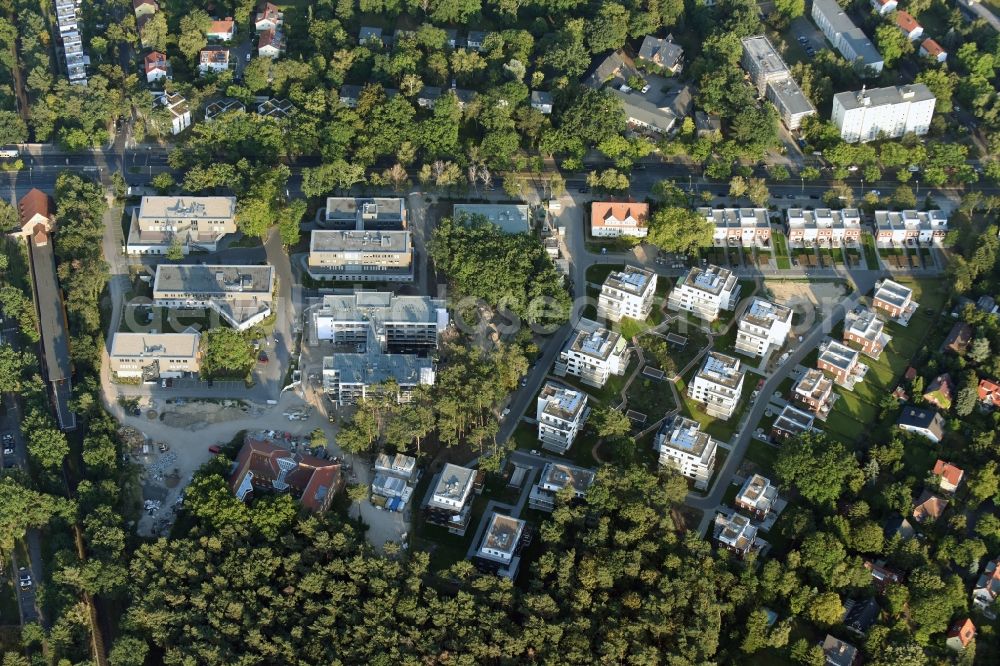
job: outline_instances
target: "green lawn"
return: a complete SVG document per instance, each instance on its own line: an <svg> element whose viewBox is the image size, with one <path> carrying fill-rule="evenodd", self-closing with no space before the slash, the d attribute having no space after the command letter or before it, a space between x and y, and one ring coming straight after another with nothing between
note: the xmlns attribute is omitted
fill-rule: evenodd
<svg viewBox="0 0 1000 666"><path fill-rule="evenodd" d="M601 285L611 272L623 270L625 264L593 264L587 268L585 275L588 282Z"/></svg>
<svg viewBox="0 0 1000 666"><path fill-rule="evenodd" d="M611 375L603 387L597 388L584 384L577 377L567 376L559 380L590 395L588 404L592 406L599 405L605 406L610 405L614 406L619 404L621 400L621 390L637 362L634 354L631 361L623 376Z"/></svg>
<svg viewBox="0 0 1000 666"><path fill-rule="evenodd" d="M667 380L656 381L639 374L626 392L628 409L640 412L647 416L646 425L659 419L665 414L676 407L674 399Z"/></svg>
<svg viewBox="0 0 1000 666"><path fill-rule="evenodd" d="M791 267L790 260L788 256L788 250L786 238L784 234L780 232L776 232L771 235L776 256L776 261L778 269L788 269Z"/></svg>
<svg viewBox="0 0 1000 666"><path fill-rule="evenodd" d="M755 438L751 438L745 457L760 467L760 472L766 476L773 471L773 465L780 451L780 448L761 441Z"/></svg>
<svg viewBox="0 0 1000 666"><path fill-rule="evenodd" d="M878 268L879 265L878 254L876 250L874 238L871 234L866 232L862 234L862 247L868 268L873 270Z"/></svg>
<svg viewBox="0 0 1000 666"><path fill-rule="evenodd" d="M680 407L681 414L700 423L702 430L717 439L728 442L735 432L743 414L750 404L749 396L755 388L757 383L755 374L745 379L741 398L737 409L729 419L725 420L717 419L704 413L697 402L688 397L686 391L686 384L683 380L676 383L676 387L683 403ZM688 381L699 370L696 366L687 376Z"/></svg>

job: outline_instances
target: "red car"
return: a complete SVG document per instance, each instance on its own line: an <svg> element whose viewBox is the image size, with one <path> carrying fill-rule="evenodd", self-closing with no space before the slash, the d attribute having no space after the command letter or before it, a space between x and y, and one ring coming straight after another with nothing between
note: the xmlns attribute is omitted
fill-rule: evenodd
<svg viewBox="0 0 1000 666"><path fill-rule="evenodd" d="M261 351L258 357L258 362L262 364L267 364L269 360L267 353L263 351Z"/></svg>
<svg viewBox="0 0 1000 666"><path fill-rule="evenodd" d="M213 445L209 447L208 451L214 455L217 455L221 453L221 447L217 445Z"/></svg>

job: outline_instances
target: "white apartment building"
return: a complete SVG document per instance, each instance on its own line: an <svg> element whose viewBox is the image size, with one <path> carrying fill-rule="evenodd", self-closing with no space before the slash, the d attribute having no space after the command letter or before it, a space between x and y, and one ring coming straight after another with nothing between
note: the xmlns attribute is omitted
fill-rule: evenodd
<svg viewBox="0 0 1000 666"><path fill-rule="evenodd" d="M307 262L309 275L317 280L413 282L413 248L410 231L387 231L325 230L315 229L311 232L310 249Z"/></svg>
<svg viewBox="0 0 1000 666"><path fill-rule="evenodd" d="M721 310L734 310L738 301L741 288L733 271L712 265L702 268L695 267L686 272L678 281L668 298L667 309L690 312L702 319L709 321L717 319Z"/></svg>
<svg viewBox="0 0 1000 666"><path fill-rule="evenodd" d="M482 541L474 556L476 566L506 578L512 579L516 576L520 561L519 555L521 542L526 526L526 521L502 514L495 511L489 517L484 516L483 520L489 521L483 535Z"/></svg>
<svg viewBox="0 0 1000 666"><path fill-rule="evenodd" d="M244 330L262 321L271 314L274 288L274 268L269 265L181 265L159 264L156 269L153 285L153 298L155 306L176 309L208 308L217 313L233 328Z"/></svg>
<svg viewBox="0 0 1000 666"><path fill-rule="evenodd" d="M631 357L631 351L627 344L627 340L618 333L608 330L592 320L581 318L576 328L568 339L554 365L553 372L556 376L563 377L567 375L578 377L585 384L599 388L603 386L611 375L624 375Z"/></svg>
<svg viewBox="0 0 1000 666"><path fill-rule="evenodd" d="M747 478L736 497L734 502L737 507L749 512L757 519L764 519L774 507L778 497L778 488L771 484L769 479L759 474L755 474Z"/></svg>
<svg viewBox="0 0 1000 666"><path fill-rule="evenodd" d="M139 207L133 209L128 238L126 242L126 253L130 255L155 254L164 256L176 243L186 256L193 248L214 252L219 241L225 236L237 232L236 217L236 198L220 196L197 197L143 196Z"/></svg>
<svg viewBox="0 0 1000 666"><path fill-rule="evenodd" d="M839 51L849 63L856 63L863 69L863 73L880 74L884 66L884 60L872 42L851 20L836 0L813 0L811 17L816 24L835 48Z"/></svg>
<svg viewBox="0 0 1000 666"><path fill-rule="evenodd" d="M379 348L388 352L425 352L437 349L439 335L449 326L449 316L444 299L433 299L427 296L401 296L388 292L357 291L351 294L326 295L317 305L311 307L312 334L309 342L326 341L341 345L358 345L367 344L369 333L373 333Z"/></svg>
<svg viewBox="0 0 1000 666"><path fill-rule="evenodd" d="M402 230L407 228L407 209L404 199L397 197L327 197L323 225L332 228L360 231L391 230Z"/></svg>
<svg viewBox="0 0 1000 666"><path fill-rule="evenodd" d="M738 322L738 330L735 345L736 350L751 356L764 356L773 349L779 349L784 345L791 330L793 311L788 307L755 297Z"/></svg>
<svg viewBox="0 0 1000 666"><path fill-rule="evenodd" d="M713 234L713 246L718 247L750 247L765 248L770 247L771 229L767 208L725 208L715 209L703 207L697 210L714 227Z"/></svg>
<svg viewBox="0 0 1000 666"><path fill-rule="evenodd" d="M767 37L763 35L745 37L742 41L742 51L741 64L748 73L760 96L765 97L774 104L782 121L789 130L799 129L804 118L816 114L816 109L792 77L790 71L781 56Z"/></svg>
<svg viewBox="0 0 1000 666"><path fill-rule="evenodd" d="M623 271L615 271L609 274L602 286L597 306L597 317L617 322L626 317L642 321L647 318L653 306L658 275L648 270L630 266L626 266Z"/></svg>
<svg viewBox="0 0 1000 666"><path fill-rule="evenodd" d="M831 120L840 132L842 139L850 143L871 141L881 137L898 138L910 133L920 136L928 133L936 102L936 98L924 84L907 84L907 85L840 93L834 95Z"/></svg>
<svg viewBox="0 0 1000 666"><path fill-rule="evenodd" d="M659 464L663 467L671 467L687 478L694 480L696 489L706 489L714 469L716 453L719 442L700 430L700 423L678 415L665 421L658 432L654 441L654 445L659 454Z"/></svg>
<svg viewBox="0 0 1000 666"><path fill-rule="evenodd" d="M127 333L119 332L114 334L109 355L110 369L114 376L121 378L140 378L150 380L161 378L176 378L198 373L200 366L200 335L196 333Z"/></svg>
<svg viewBox="0 0 1000 666"><path fill-rule="evenodd" d="M549 512L554 510L556 502L556 495L565 488L572 486L576 500L583 499L587 491L594 481L596 474L594 470L577 467L561 463L548 462L544 466L538 482L531 489L528 500L528 507Z"/></svg>
<svg viewBox="0 0 1000 666"><path fill-rule="evenodd" d="M700 370L693 378L687 389L688 396L701 404L706 413L715 418L726 420L732 416L738 405L742 393L745 374L738 359L711 350L707 355Z"/></svg>
<svg viewBox="0 0 1000 666"><path fill-rule="evenodd" d="M377 457L375 463L375 469L376 473L389 474L407 480L413 479L416 468L417 458L399 453L392 456L385 453L380 453Z"/></svg>
<svg viewBox="0 0 1000 666"><path fill-rule="evenodd" d="M571 447L577 435L582 428L589 413L587 405L588 397L585 393L548 381L537 398L536 415L538 426L538 438L544 449L563 454Z"/></svg>
<svg viewBox="0 0 1000 666"><path fill-rule="evenodd" d="M472 504L471 499L476 483L477 474L476 470L452 464L447 462L438 477L432 494L424 506L426 521L446 528L452 533L464 536L470 520Z"/></svg>
<svg viewBox="0 0 1000 666"><path fill-rule="evenodd" d="M842 246L855 247L859 245L861 234L860 210L854 208L839 210L824 208L809 210L798 208L789 208L787 212L787 232L789 246L794 248L811 247L837 247Z"/></svg>
<svg viewBox="0 0 1000 666"><path fill-rule="evenodd" d="M896 211L884 211L875 211L876 245L880 248L890 248L926 246L942 246L948 231L948 215L941 210L921 211L912 210Z"/></svg>

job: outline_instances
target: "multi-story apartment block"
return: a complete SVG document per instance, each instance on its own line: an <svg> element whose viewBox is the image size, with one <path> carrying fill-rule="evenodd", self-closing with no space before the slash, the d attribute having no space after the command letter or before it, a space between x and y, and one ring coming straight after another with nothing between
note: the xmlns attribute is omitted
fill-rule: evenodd
<svg viewBox="0 0 1000 666"><path fill-rule="evenodd" d="M219 241L225 236L236 232L236 198L223 196L193 197L143 196L139 207L133 209L128 238L126 244L126 253L131 255L148 254L164 255L176 244L185 256L193 249L215 252Z"/></svg>
<svg viewBox="0 0 1000 666"><path fill-rule="evenodd" d="M749 247L766 248L770 246L771 231L767 208L726 208L714 209L706 207L698 208L698 213L704 216L709 223L713 225L713 245L717 247Z"/></svg>
<svg viewBox="0 0 1000 666"><path fill-rule="evenodd" d="M664 421L655 438L654 445L659 454L659 464L663 467L671 467L687 478L694 480L696 489L706 489L713 472L717 449L719 442L700 430L699 422L677 415Z"/></svg>
<svg viewBox="0 0 1000 666"><path fill-rule="evenodd" d="M838 396L833 391L833 381L824 375L820 369L808 369L796 383L792 390L792 397L795 402L808 410L821 420L825 420L829 414Z"/></svg>
<svg viewBox="0 0 1000 666"><path fill-rule="evenodd" d="M617 322L626 317L642 321L648 317L653 305L658 275L648 270L627 265L624 270L611 272L603 283L597 306L597 317Z"/></svg>
<svg viewBox="0 0 1000 666"><path fill-rule="evenodd" d="M742 41L743 51L741 63L756 86L761 97L765 97L774 104L783 122L789 130L799 129L804 118L816 114L815 108L792 77L787 66L777 51L765 35L745 37Z"/></svg>
<svg viewBox="0 0 1000 666"><path fill-rule="evenodd" d="M715 540L720 548L724 548L742 557L746 555L757 547L757 527L751 523L750 519L738 513L734 513L730 516L717 515L713 532Z"/></svg>
<svg viewBox="0 0 1000 666"><path fill-rule="evenodd" d="M360 231L403 230L407 228L407 212L405 200L401 198L377 197L327 197L323 226L338 229Z"/></svg>
<svg viewBox="0 0 1000 666"><path fill-rule="evenodd" d="M562 454L570 448L586 420L589 410L587 403L588 396L584 393L552 382L547 382L537 398L536 415L538 426L538 438L543 448Z"/></svg>
<svg viewBox="0 0 1000 666"><path fill-rule="evenodd" d="M568 487L572 487L575 501L584 499L587 489L593 484L596 474L594 470L581 468L565 464L549 462L545 464L538 481L531 489L528 500L529 507L536 509L550 512L554 510L556 503L556 495Z"/></svg>
<svg viewBox="0 0 1000 666"><path fill-rule="evenodd" d="M200 335L196 333L127 333L119 332L114 334L109 355L110 369L117 378L139 378L147 380L154 380L160 378L177 378L192 374L197 374L200 368Z"/></svg>
<svg viewBox="0 0 1000 666"><path fill-rule="evenodd" d="M446 463L437 480L433 493L424 506L425 519L429 522L447 528L450 532L464 536L471 516L472 498L477 475L476 470Z"/></svg>
<svg viewBox="0 0 1000 666"><path fill-rule="evenodd" d="M157 266L153 286L153 298L155 306L175 309L208 308L217 313L233 328L244 330L262 321L271 314L274 288L274 268L268 265L172 265L162 264Z"/></svg>
<svg viewBox="0 0 1000 666"><path fill-rule="evenodd" d="M520 554L527 523L521 520L495 511L482 519L489 521L483 535L480 545L473 558L474 565L482 571L496 574L512 580L517 574L520 561Z"/></svg>
<svg viewBox="0 0 1000 666"><path fill-rule="evenodd" d="M836 0L813 0L812 15L814 21L830 42L845 58L850 63L860 65L863 74L878 75L884 67L884 59L863 31L856 27Z"/></svg>
<svg viewBox="0 0 1000 666"><path fill-rule="evenodd" d="M884 330L884 324L871 309L860 307L847 313L845 318L843 334L843 342L860 345L860 351L873 359L878 359L886 346L892 339Z"/></svg>
<svg viewBox="0 0 1000 666"><path fill-rule="evenodd" d="M875 211L876 245L881 248L889 248L943 245L948 229L948 216L943 211L937 210L927 211L906 210L902 211Z"/></svg>
<svg viewBox="0 0 1000 666"><path fill-rule="evenodd" d="M706 268L692 268L679 278L668 298L667 306L670 310L691 312L702 319L709 321L717 319L721 310L734 310L738 301L741 288L733 271L709 264Z"/></svg>
<svg viewBox="0 0 1000 666"><path fill-rule="evenodd" d="M908 323L918 306L912 299L912 290L894 281L886 279L876 282L872 303L873 308L879 313L904 326Z"/></svg>
<svg viewBox="0 0 1000 666"><path fill-rule="evenodd" d="M902 85L854 92L848 91L834 95L831 121L839 129L842 139L849 143L872 141L880 137L897 138L910 133L920 136L928 132L937 99L923 83Z"/></svg>
<svg viewBox="0 0 1000 666"><path fill-rule="evenodd" d="M449 316L444 299L434 299L427 296L399 296L389 292L374 292L358 291L352 294L325 295L320 304L312 308L312 329L311 342L328 341L338 345L354 346L367 344L370 333L382 351L397 353L427 353L437 349L439 336L449 325Z"/></svg>
<svg viewBox="0 0 1000 666"><path fill-rule="evenodd" d="M308 260L308 272L311 277L321 280L412 282L414 278L413 251L410 231L370 231L312 230Z"/></svg>
<svg viewBox="0 0 1000 666"><path fill-rule="evenodd" d="M377 395L384 395L386 382L392 382L396 389L395 399L399 403L409 402L415 389L419 386L432 386L436 378L434 359L410 353L386 353L381 350L374 336L374 330L369 328L369 339L367 343L323 358L322 379L324 390L331 401L340 406L355 404L360 400Z"/></svg>
<svg viewBox="0 0 1000 666"><path fill-rule="evenodd" d="M592 202L591 207L591 232L592 236L601 238L627 236L643 238L648 235L649 204L632 202Z"/></svg>
<svg viewBox="0 0 1000 666"><path fill-rule="evenodd" d="M786 404L781 413L772 424L771 437L776 440L782 441L802 435L813 430L814 417L812 413L798 409L790 404Z"/></svg>
<svg viewBox="0 0 1000 666"><path fill-rule="evenodd" d="M835 383L849 390L853 390L855 384L863 379L868 370L868 366L859 361L860 353L839 342L831 340L821 345L817 363L818 369L831 374Z"/></svg>
<svg viewBox="0 0 1000 666"><path fill-rule="evenodd" d="M773 508L778 498L778 488L771 484L770 480L759 474L754 474L746 479L734 501L736 507L747 511L755 518L759 520L765 519Z"/></svg>
<svg viewBox="0 0 1000 666"><path fill-rule="evenodd" d="M858 209L833 210L826 208L807 210L799 208L789 208L787 212L788 245L795 248L808 247L836 247L840 246L857 247L859 243L861 234L860 213Z"/></svg>
<svg viewBox="0 0 1000 666"><path fill-rule="evenodd" d="M564 346L554 365L553 372L556 376L563 377L567 375L578 377L585 384L599 388L603 386L611 375L623 375L631 358L631 352L624 337L601 326L596 322L582 317Z"/></svg>
<svg viewBox="0 0 1000 666"><path fill-rule="evenodd" d="M68 78L71 84L87 86L86 66L90 64L90 58L84 54L82 40L79 29L79 8L82 0L56 0L55 4L56 12L56 21L67 67Z"/></svg>
<svg viewBox="0 0 1000 666"><path fill-rule="evenodd" d="M700 403L707 414L719 419L726 420L732 416L738 406L742 392L745 374L738 359L711 350L706 356L701 368L693 378L687 389L688 396Z"/></svg>
<svg viewBox="0 0 1000 666"><path fill-rule="evenodd" d="M736 351L753 356L764 356L772 349L779 349L784 345L791 330L793 311L788 307L755 297L738 322L738 328L735 346Z"/></svg>

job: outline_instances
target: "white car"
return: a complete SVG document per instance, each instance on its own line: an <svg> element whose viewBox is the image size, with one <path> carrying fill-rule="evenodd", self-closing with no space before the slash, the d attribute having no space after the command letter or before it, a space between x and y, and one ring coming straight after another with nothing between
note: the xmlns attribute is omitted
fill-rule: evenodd
<svg viewBox="0 0 1000 666"><path fill-rule="evenodd" d="M510 408L504 408L501 413L500 416L501 418L505 418L509 415L510 411Z"/></svg>
<svg viewBox="0 0 1000 666"><path fill-rule="evenodd" d="M20 587L23 591L32 587L32 579L30 574L25 567L19 567L19 581Z"/></svg>

